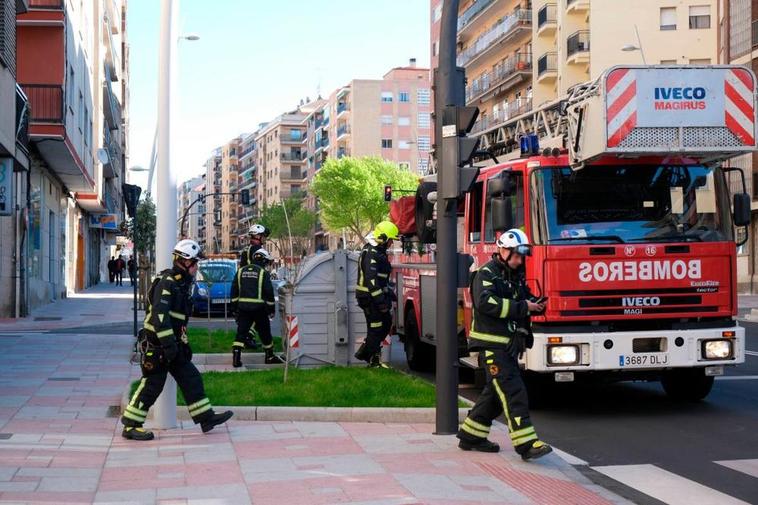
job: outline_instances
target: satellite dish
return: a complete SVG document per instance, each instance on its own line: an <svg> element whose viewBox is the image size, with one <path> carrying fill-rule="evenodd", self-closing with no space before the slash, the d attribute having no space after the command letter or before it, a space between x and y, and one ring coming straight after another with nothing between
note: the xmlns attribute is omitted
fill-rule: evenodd
<svg viewBox="0 0 758 505"><path fill-rule="evenodd" d="M97 157L101 164L105 165L109 163L110 159L107 150L101 148L97 150Z"/></svg>

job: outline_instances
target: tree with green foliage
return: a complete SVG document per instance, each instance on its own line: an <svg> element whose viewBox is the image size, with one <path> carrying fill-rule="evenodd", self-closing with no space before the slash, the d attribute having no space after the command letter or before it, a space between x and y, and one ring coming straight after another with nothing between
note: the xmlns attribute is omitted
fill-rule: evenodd
<svg viewBox="0 0 758 505"><path fill-rule="evenodd" d="M360 158L344 157L339 159L329 158L317 173L311 186L312 191L319 199L321 221L328 230L336 232L346 230L359 237L363 237L381 221L387 218L389 211L389 203L384 201L384 185L391 185L393 189L414 191L420 182L418 176L410 171L402 169L396 164L377 157L366 157ZM406 195L394 193L396 197Z"/></svg>
<svg viewBox="0 0 758 505"><path fill-rule="evenodd" d="M131 220L129 228L129 238L134 242L137 252L141 255L150 254L151 256L154 254L156 234L156 206L148 194L144 199L139 202L137 209L137 214L136 219Z"/></svg>
<svg viewBox="0 0 758 505"><path fill-rule="evenodd" d="M314 211L305 207L305 193L298 193L278 203L263 207L258 222L263 225L271 231L270 239L280 256L290 256L289 232L292 234L292 254L297 257L304 251L308 251L310 239L317 217Z"/></svg>

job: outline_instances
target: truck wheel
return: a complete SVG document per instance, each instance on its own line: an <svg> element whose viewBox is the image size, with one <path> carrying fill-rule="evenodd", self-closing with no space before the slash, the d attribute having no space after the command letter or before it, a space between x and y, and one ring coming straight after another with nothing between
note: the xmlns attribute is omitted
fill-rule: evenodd
<svg viewBox="0 0 758 505"><path fill-rule="evenodd" d="M714 377L705 375L704 369L700 368L693 369L682 369L672 370L665 372L661 380L663 388L666 393L670 398L678 400L695 401L699 401L705 398L711 391L714 381Z"/></svg>
<svg viewBox="0 0 758 505"><path fill-rule="evenodd" d="M408 365L411 370L427 372L434 370L435 361L434 358L434 347L430 345L420 341L415 315L413 310L408 310L405 315L405 334L404 347Z"/></svg>

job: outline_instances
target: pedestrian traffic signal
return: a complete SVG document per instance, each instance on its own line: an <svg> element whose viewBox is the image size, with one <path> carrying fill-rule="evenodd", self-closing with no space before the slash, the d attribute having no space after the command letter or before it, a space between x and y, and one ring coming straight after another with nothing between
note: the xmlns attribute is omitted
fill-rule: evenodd
<svg viewBox="0 0 758 505"><path fill-rule="evenodd" d="M384 201L389 203L392 199L392 186L390 185L385 185L384 190Z"/></svg>
<svg viewBox="0 0 758 505"><path fill-rule="evenodd" d="M241 201L243 205L249 205L250 203L250 194L249 189L245 189L241 190Z"/></svg>
<svg viewBox="0 0 758 505"><path fill-rule="evenodd" d="M473 127L480 111L477 107L447 106L443 110L442 147L444 164L443 169L447 171L440 189L442 199L456 199L470 191L478 175L479 171L478 167L468 166L477 151L479 141L477 137L466 136Z"/></svg>

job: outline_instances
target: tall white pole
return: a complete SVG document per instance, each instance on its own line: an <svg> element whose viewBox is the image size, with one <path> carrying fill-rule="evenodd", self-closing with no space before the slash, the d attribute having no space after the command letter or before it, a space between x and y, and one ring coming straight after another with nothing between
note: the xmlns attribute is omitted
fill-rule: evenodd
<svg viewBox="0 0 758 505"><path fill-rule="evenodd" d="M176 80L175 52L178 39L177 23L179 6L179 0L161 0L161 10L159 48L159 77L157 131L157 192L155 196L156 206L156 268L159 272L172 266L172 251L177 239L177 177L175 167L171 164L173 146L171 129L172 103L175 98L173 91ZM174 428L177 424L176 405L176 384L173 378L169 375L162 393L155 404L154 417L156 427L162 429Z"/></svg>

